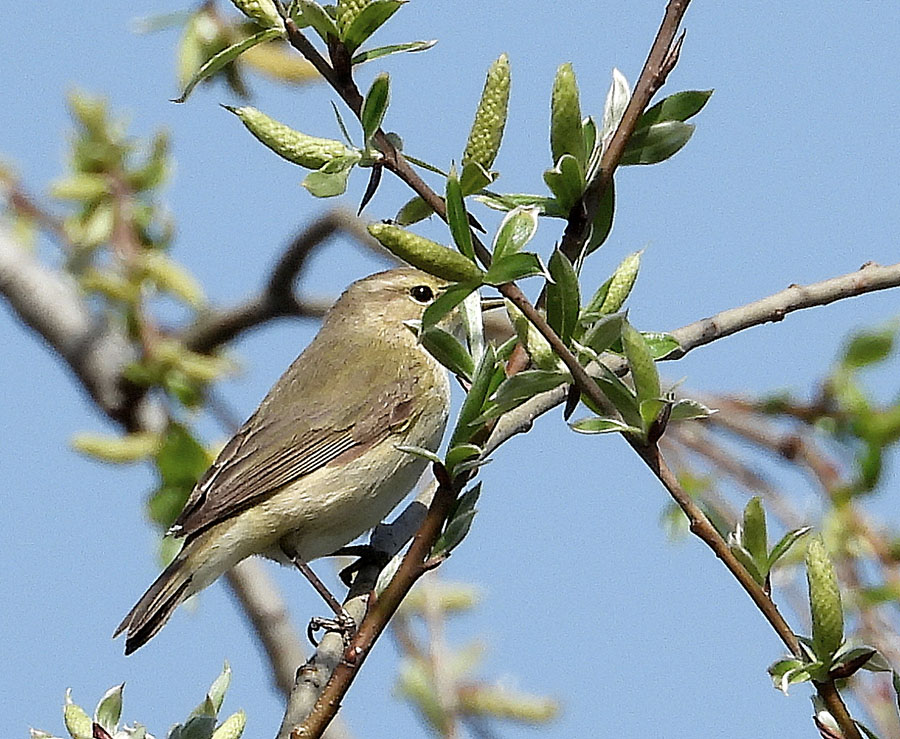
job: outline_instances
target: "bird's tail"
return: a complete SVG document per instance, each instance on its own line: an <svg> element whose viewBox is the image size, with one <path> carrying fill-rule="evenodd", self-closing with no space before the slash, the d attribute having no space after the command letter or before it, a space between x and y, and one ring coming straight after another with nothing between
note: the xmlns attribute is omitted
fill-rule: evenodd
<svg viewBox="0 0 900 739"><path fill-rule="evenodd" d="M126 631L125 655L130 654L150 640L168 620L178 605L190 594L188 590L192 576L183 550L164 570L144 594L119 625L113 635L113 639Z"/></svg>

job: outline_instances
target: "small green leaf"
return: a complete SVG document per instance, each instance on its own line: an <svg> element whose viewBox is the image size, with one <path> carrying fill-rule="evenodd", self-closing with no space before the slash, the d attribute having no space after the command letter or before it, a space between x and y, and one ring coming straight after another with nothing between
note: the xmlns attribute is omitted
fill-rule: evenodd
<svg viewBox="0 0 900 739"><path fill-rule="evenodd" d="M707 418L715 412L698 401L687 399L682 399L673 404L669 420L671 422L691 420Z"/></svg>
<svg viewBox="0 0 900 739"><path fill-rule="evenodd" d="M432 208L419 196L415 196L404 205L397 214L394 219L397 224L401 226L409 226L430 217L434 212Z"/></svg>
<svg viewBox="0 0 900 739"><path fill-rule="evenodd" d="M495 210L508 211L520 206L527 206L536 207L540 215L562 218L566 218L568 213L560 208L557 200L548 197L524 193L501 194L485 191L476 197L478 201Z"/></svg>
<svg viewBox="0 0 900 739"><path fill-rule="evenodd" d="M210 739L216 726L216 718L213 716L207 716L194 716L187 721L181 729L179 737L182 739Z"/></svg>
<svg viewBox="0 0 900 739"><path fill-rule="evenodd" d="M437 42L437 40L426 40L383 46L361 52L352 57L351 64L356 65L397 53L402 53L406 52L410 53L424 51L433 47Z"/></svg>
<svg viewBox="0 0 900 739"><path fill-rule="evenodd" d="M387 73L382 72L375 77L364 100L361 116L365 145L368 146L376 131L380 128L389 104L390 96L390 79Z"/></svg>
<svg viewBox="0 0 900 739"><path fill-rule="evenodd" d="M648 398L639 402L639 410L642 420L642 428L648 432L656 421L660 419L665 410L668 405L667 401L661 398Z"/></svg>
<svg viewBox="0 0 900 739"><path fill-rule="evenodd" d="M654 164L670 158L686 144L693 134L694 125L676 121L668 121L663 123L656 124L639 132L635 132L629 140L624 154L620 162L622 166L642 164Z"/></svg>
<svg viewBox="0 0 900 739"><path fill-rule="evenodd" d="M654 105L642 114L636 125L636 131L647 128L655 124L670 121L685 121L700 112L712 95L713 89L703 91L681 91L665 98Z"/></svg>
<svg viewBox="0 0 900 739"><path fill-rule="evenodd" d="M640 427L642 422L638 402L634 392L617 376L605 366L600 364L600 374L594 377L603 392L630 426ZM581 398L590 407L590 402L586 395ZM591 408L597 414L599 409Z"/></svg>
<svg viewBox="0 0 900 739"><path fill-rule="evenodd" d="M350 173L353 169L352 165L336 171L326 171L331 169L327 164L320 169L307 174L301 185L308 190L314 197L323 198L334 197L343 194L346 190Z"/></svg>
<svg viewBox="0 0 900 739"><path fill-rule="evenodd" d="M479 483L461 496L451 514L444 532L437 541L432 551L432 556L443 556L448 554L463 540L470 530L472 522L477 511L475 507L481 490L481 483Z"/></svg>
<svg viewBox="0 0 900 739"><path fill-rule="evenodd" d="M612 81L605 100L601 130L601 140L606 140L612 136L618 127L631 98L631 90L626 77L615 67L612 73Z"/></svg>
<svg viewBox="0 0 900 739"><path fill-rule="evenodd" d="M566 372L535 369L522 371L504 380L490 399L491 404L483 414L483 418L491 418L496 417L520 405L536 395L553 389L564 383L571 382L571 376Z"/></svg>
<svg viewBox="0 0 900 739"><path fill-rule="evenodd" d="M613 313L600 317L585 333L582 339L582 343L598 355L609 349L613 344L621 339L622 329L625 313Z"/></svg>
<svg viewBox="0 0 900 739"><path fill-rule="evenodd" d="M492 246L493 259L500 262L506 257L519 253L535 235L538 224L538 212L536 208L530 207L518 207L508 213L502 221L499 227Z"/></svg>
<svg viewBox="0 0 900 739"><path fill-rule="evenodd" d="M585 188L585 179L583 170L574 156L567 154L561 157L553 168L544 172L543 178L546 184L553 194L558 203L558 209L567 214L581 196Z"/></svg>
<svg viewBox="0 0 900 739"><path fill-rule="evenodd" d="M283 35L283 30L276 28L267 28L219 52L206 61L197 71L188 83L181 95L172 102L184 103L197 84L215 74L245 51L264 42L270 41Z"/></svg>
<svg viewBox="0 0 900 739"><path fill-rule="evenodd" d="M661 393L659 375L649 347L645 339L629 322L625 321L623 325L622 338L623 349L628 362L635 388L638 401L660 397Z"/></svg>
<svg viewBox="0 0 900 739"><path fill-rule="evenodd" d="M808 681L811 679L810 670L816 663L808 663L795 658L780 659L767 668L770 675L776 688L780 690L786 695L788 694L788 689L790 685Z"/></svg>
<svg viewBox="0 0 900 739"><path fill-rule="evenodd" d="M228 717L213 733L211 739L240 739L246 724L246 714L242 709Z"/></svg>
<svg viewBox="0 0 900 739"><path fill-rule="evenodd" d="M315 30L322 40L328 43L329 37L336 39L340 36L336 23L323 7L313 0L297 0L297 7L301 10L302 14L303 20Z"/></svg>
<svg viewBox="0 0 900 739"><path fill-rule="evenodd" d="M349 53L352 54L367 40L404 4L407 0L375 0L366 5L356 16L346 31L342 39Z"/></svg>
<svg viewBox="0 0 900 739"><path fill-rule="evenodd" d="M777 562L780 559L788 552L792 545L805 535L812 530L813 527L807 526L792 530L786 533L773 548L769 555L768 567L771 570Z"/></svg>
<svg viewBox="0 0 900 739"><path fill-rule="evenodd" d="M426 460L430 462L443 465L443 460L434 452L426 448L414 445L398 445L400 444L394 446L398 450Z"/></svg>
<svg viewBox="0 0 900 739"><path fill-rule="evenodd" d="M223 703L225 696L230 685L232 673L229 663L225 661L221 672L213 682L207 694L213 706L215 711L214 715L217 715Z"/></svg>
<svg viewBox="0 0 900 739"><path fill-rule="evenodd" d="M768 543L765 512L763 507L762 500L759 496L754 496L747 504L743 513L743 522L741 544L748 551L755 562L767 564L768 560ZM763 576L767 573L763 571Z"/></svg>
<svg viewBox="0 0 900 739"><path fill-rule="evenodd" d="M585 249L585 256L591 254L605 242L609 235L613 225L615 205L615 192L614 181L611 181L601 197L596 215L593 222L590 236Z"/></svg>
<svg viewBox="0 0 900 739"><path fill-rule="evenodd" d="M163 482L169 485L192 488L209 466L211 460L206 450L192 435L187 428L179 424L173 423L167 429L163 442L156 455L157 468Z"/></svg>
<svg viewBox="0 0 900 739"><path fill-rule="evenodd" d="M419 340L428 352L443 365L453 373L467 380L471 380L474 370L474 361L466 349L453 335L437 327L433 327L420 333Z"/></svg>
<svg viewBox="0 0 900 739"><path fill-rule="evenodd" d="M451 448L467 442L471 439L474 429L470 427L471 422L481 415L495 369L497 360L492 345L488 344L474 372L472 382L458 415L457 424L451 437L450 444Z"/></svg>
<svg viewBox="0 0 900 739"><path fill-rule="evenodd" d="M844 352L842 360L842 365L853 368L859 368L884 361L893 352L896 330L895 326L880 330L859 332L852 337Z"/></svg>
<svg viewBox="0 0 900 739"><path fill-rule="evenodd" d="M496 286L516 280L539 275L546 275L547 271L537 254L529 252L519 252L494 261L484 276L483 281L487 284Z"/></svg>
<svg viewBox="0 0 900 739"><path fill-rule="evenodd" d="M462 463L477 459L481 456L483 450L475 444L466 443L450 447L446 455L444 463L452 477L456 474L457 468Z"/></svg>
<svg viewBox="0 0 900 739"><path fill-rule="evenodd" d="M597 123L593 117L589 116L582 121L582 131L584 139L584 146L588 161L589 161L599 140L599 133Z"/></svg>
<svg viewBox="0 0 900 739"><path fill-rule="evenodd" d="M450 171L446 185L446 202L448 223L455 244L461 253L473 261L475 260L471 229L459 180L454 166Z"/></svg>
<svg viewBox="0 0 900 739"><path fill-rule="evenodd" d="M548 263L548 269L553 281L547 285L547 300L546 305L548 322L565 344L569 345L574 332L578 317L580 305L580 292L578 276L571 262L559 249L555 249Z"/></svg>
<svg viewBox="0 0 900 739"><path fill-rule="evenodd" d="M436 325L446 315L464 301L466 297L476 290L479 286L479 282L464 282L449 285L433 303L426 308L422 318L422 328L425 332Z"/></svg>
<svg viewBox="0 0 900 739"><path fill-rule="evenodd" d="M585 323L592 323L597 320L600 314L600 309L605 301L612 283L612 276L602 283L598 288L585 307L583 308L579 317L579 321Z"/></svg>
<svg viewBox="0 0 900 739"><path fill-rule="evenodd" d="M465 196L481 191L485 187L491 184L496 178L496 173L488 172L478 161L468 161L463 166L462 172L460 176L460 183L462 191Z"/></svg>
<svg viewBox="0 0 900 739"><path fill-rule="evenodd" d="M94 717L94 722L100 725L107 732L111 735L116 733L122 710L122 695L124 683L109 689L100 700L95 710Z"/></svg>
<svg viewBox="0 0 900 739"><path fill-rule="evenodd" d="M642 434L641 429L629 425L615 418L603 417L593 417L579 420L570 424L571 428L579 433L594 434L610 433L615 432L639 436Z"/></svg>
<svg viewBox="0 0 900 739"><path fill-rule="evenodd" d="M682 348L676 339L671 334L660 332L641 332L642 335L654 359L659 360L663 359Z"/></svg>
<svg viewBox="0 0 900 739"><path fill-rule="evenodd" d="M765 573L760 572L755 560L749 552L742 546L732 541L729 547L732 553L740 562L758 584L765 585Z"/></svg>

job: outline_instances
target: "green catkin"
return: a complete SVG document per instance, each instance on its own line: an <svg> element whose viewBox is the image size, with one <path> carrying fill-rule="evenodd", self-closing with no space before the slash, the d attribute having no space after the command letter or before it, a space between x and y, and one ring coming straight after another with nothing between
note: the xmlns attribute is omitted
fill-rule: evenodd
<svg viewBox="0 0 900 739"><path fill-rule="evenodd" d="M339 0L336 9L336 20L339 31L342 37L354 20L369 3L370 0Z"/></svg>
<svg viewBox="0 0 900 739"><path fill-rule="evenodd" d="M381 244L393 254L411 265L448 281L467 281L480 279L483 273L471 260L454 250L392 224L378 222L369 225L368 230Z"/></svg>
<svg viewBox="0 0 900 739"><path fill-rule="evenodd" d="M306 135L287 126L272 118L255 108L248 106L236 108L224 106L228 110L238 116L247 129L261 142L277 154L290 161L306 168L317 170L334 159L353 155L355 152L339 141Z"/></svg>
<svg viewBox="0 0 900 739"><path fill-rule="evenodd" d="M833 565L820 535L809 540L806 557L807 577L808 581L814 651L819 660L826 660L836 652L843 642L843 615L840 591Z"/></svg>
<svg viewBox="0 0 900 739"><path fill-rule="evenodd" d="M462 159L463 166L471 162L480 165L484 170L489 171L495 160L499 150L507 118L510 83L510 68L508 56L503 53L492 65L488 72L480 100Z"/></svg>
<svg viewBox="0 0 900 739"><path fill-rule="evenodd" d="M554 165L565 153L575 157L577 161L583 165L585 160L584 140L578 88L573 68L571 63L565 63L558 68L553 87L551 99L551 149Z"/></svg>
<svg viewBox="0 0 900 739"><path fill-rule="evenodd" d="M282 22L273 0L232 0L233 5L248 17L256 21L261 25L265 27L279 26Z"/></svg>
<svg viewBox="0 0 900 739"><path fill-rule="evenodd" d="M613 275L606 296L598 311L604 314L614 313L622 307L630 293L637 277L640 266L642 251L629 254L619 265Z"/></svg>

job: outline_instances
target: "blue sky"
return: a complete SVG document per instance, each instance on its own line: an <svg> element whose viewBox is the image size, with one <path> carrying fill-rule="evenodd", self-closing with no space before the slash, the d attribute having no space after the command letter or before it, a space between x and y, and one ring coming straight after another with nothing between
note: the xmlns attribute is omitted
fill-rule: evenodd
<svg viewBox="0 0 900 739"><path fill-rule="evenodd" d="M485 597L477 612L455 621L449 635L456 644L478 637L490 646L482 674L563 700L563 714L542 736L693 737L758 738L815 735L803 686L786 698L772 689L764 668L783 652L777 638L713 556L698 541L669 542L658 524L666 494L620 439L574 436L556 412L541 420L532 434L509 443L483 472L484 490L473 532L440 573L479 585ZM662 166L624 170L617 178L618 207L613 235L585 271L585 285L596 286L628 252L647 247L629 315L642 330L666 330L784 288L851 271L866 261L897 262L900 203L896 47L900 8L896 3L732 4L695 1L686 16L687 40L667 90L716 88L688 147ZM65 369L4 311L0 321L0 367L7 393L3 405L4 553L0 693L8 736L26 736L29 724L62 733L60 708L66 686L88 707L112 684L127 681L124 719L147 722L158 735L192 708L227 657L235 672L225 710L248 710L247 736L273 736L282 712L259 652L223 586L209 588L192 612L182 609L151 644L126 660L110 632L154 575L157 536L143 517L142 500L153 479L147 468L106 468L68 450L73 433L110 428L75 389ZM133 17L184 8L175 1L65 3L19 3L15 20L5 23L0 71L0 156L14 163L28 188L39 194L61 170L69 125L63 97L73 86L106 95L115 109L130 113L136 135L169 128L178 165L166 198L179 226L174 255L195 271L215 303L230 304L257 288L287 238L323 207L299 187L301 172L263 150L217 103L234 101L223 87L203 88L184 106L173 106L175 32L139 37L129 31ZM410 152L443 165L460 156L487 67L502 51L510 54L513 83L508 133L496 166L507 191L542 191L541 172L549 166L548 96L557 64L572 60L580 82L583 112L599 115L614 66L634 82L664 9L661 0L578 2L412 0L378 36L379 43L438 37L434 50L373 63L361 74L364 86L380 68L392 73L393 101L385 126L401 133ZM898 315L898 295L887 292L792 316L693 353L667 372L702 390L809 389L826 370L847 331ZM387 638L378 646L346 701L344 715L358 737L418 736L423 731L410 710L390 697L396 651ZM224 388L229 402L245 416L311 337L314 324L283 321L243 339L236 348L244 372ZM338 137L325 86L295 91L254 80L255 105L311 134ZM302 286L317 294L335 294L350 281L383 266L342 241L316 255ZM312 590L291 572L277 571L298 624L322 610ZM366 211L371 218L390 216L409 195L388 181ZM547 255L558 232L544 223L534 243ZM343 203L353 207L366 184L357 177ZM504 726L501 737L537 736L536 732ZM428 224L422 232L444 238L440 224Z"/></svg>

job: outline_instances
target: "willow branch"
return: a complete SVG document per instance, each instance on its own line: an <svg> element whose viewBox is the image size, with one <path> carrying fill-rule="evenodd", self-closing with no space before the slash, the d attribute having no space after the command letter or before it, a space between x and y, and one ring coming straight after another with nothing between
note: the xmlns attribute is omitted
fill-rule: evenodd
<svg viewBox="0 0 900 739"><path fill-rule="evenodd" d="M597 174L589 180L582 195L570 210L560 248L574 263L589 235L591 226L603 195L612 183L614 174L639 119L655 93L660 89L677 62L683 37L676 37L690 0L669 0L664 17L628 104L616 130L602 156Z"/></svg>

